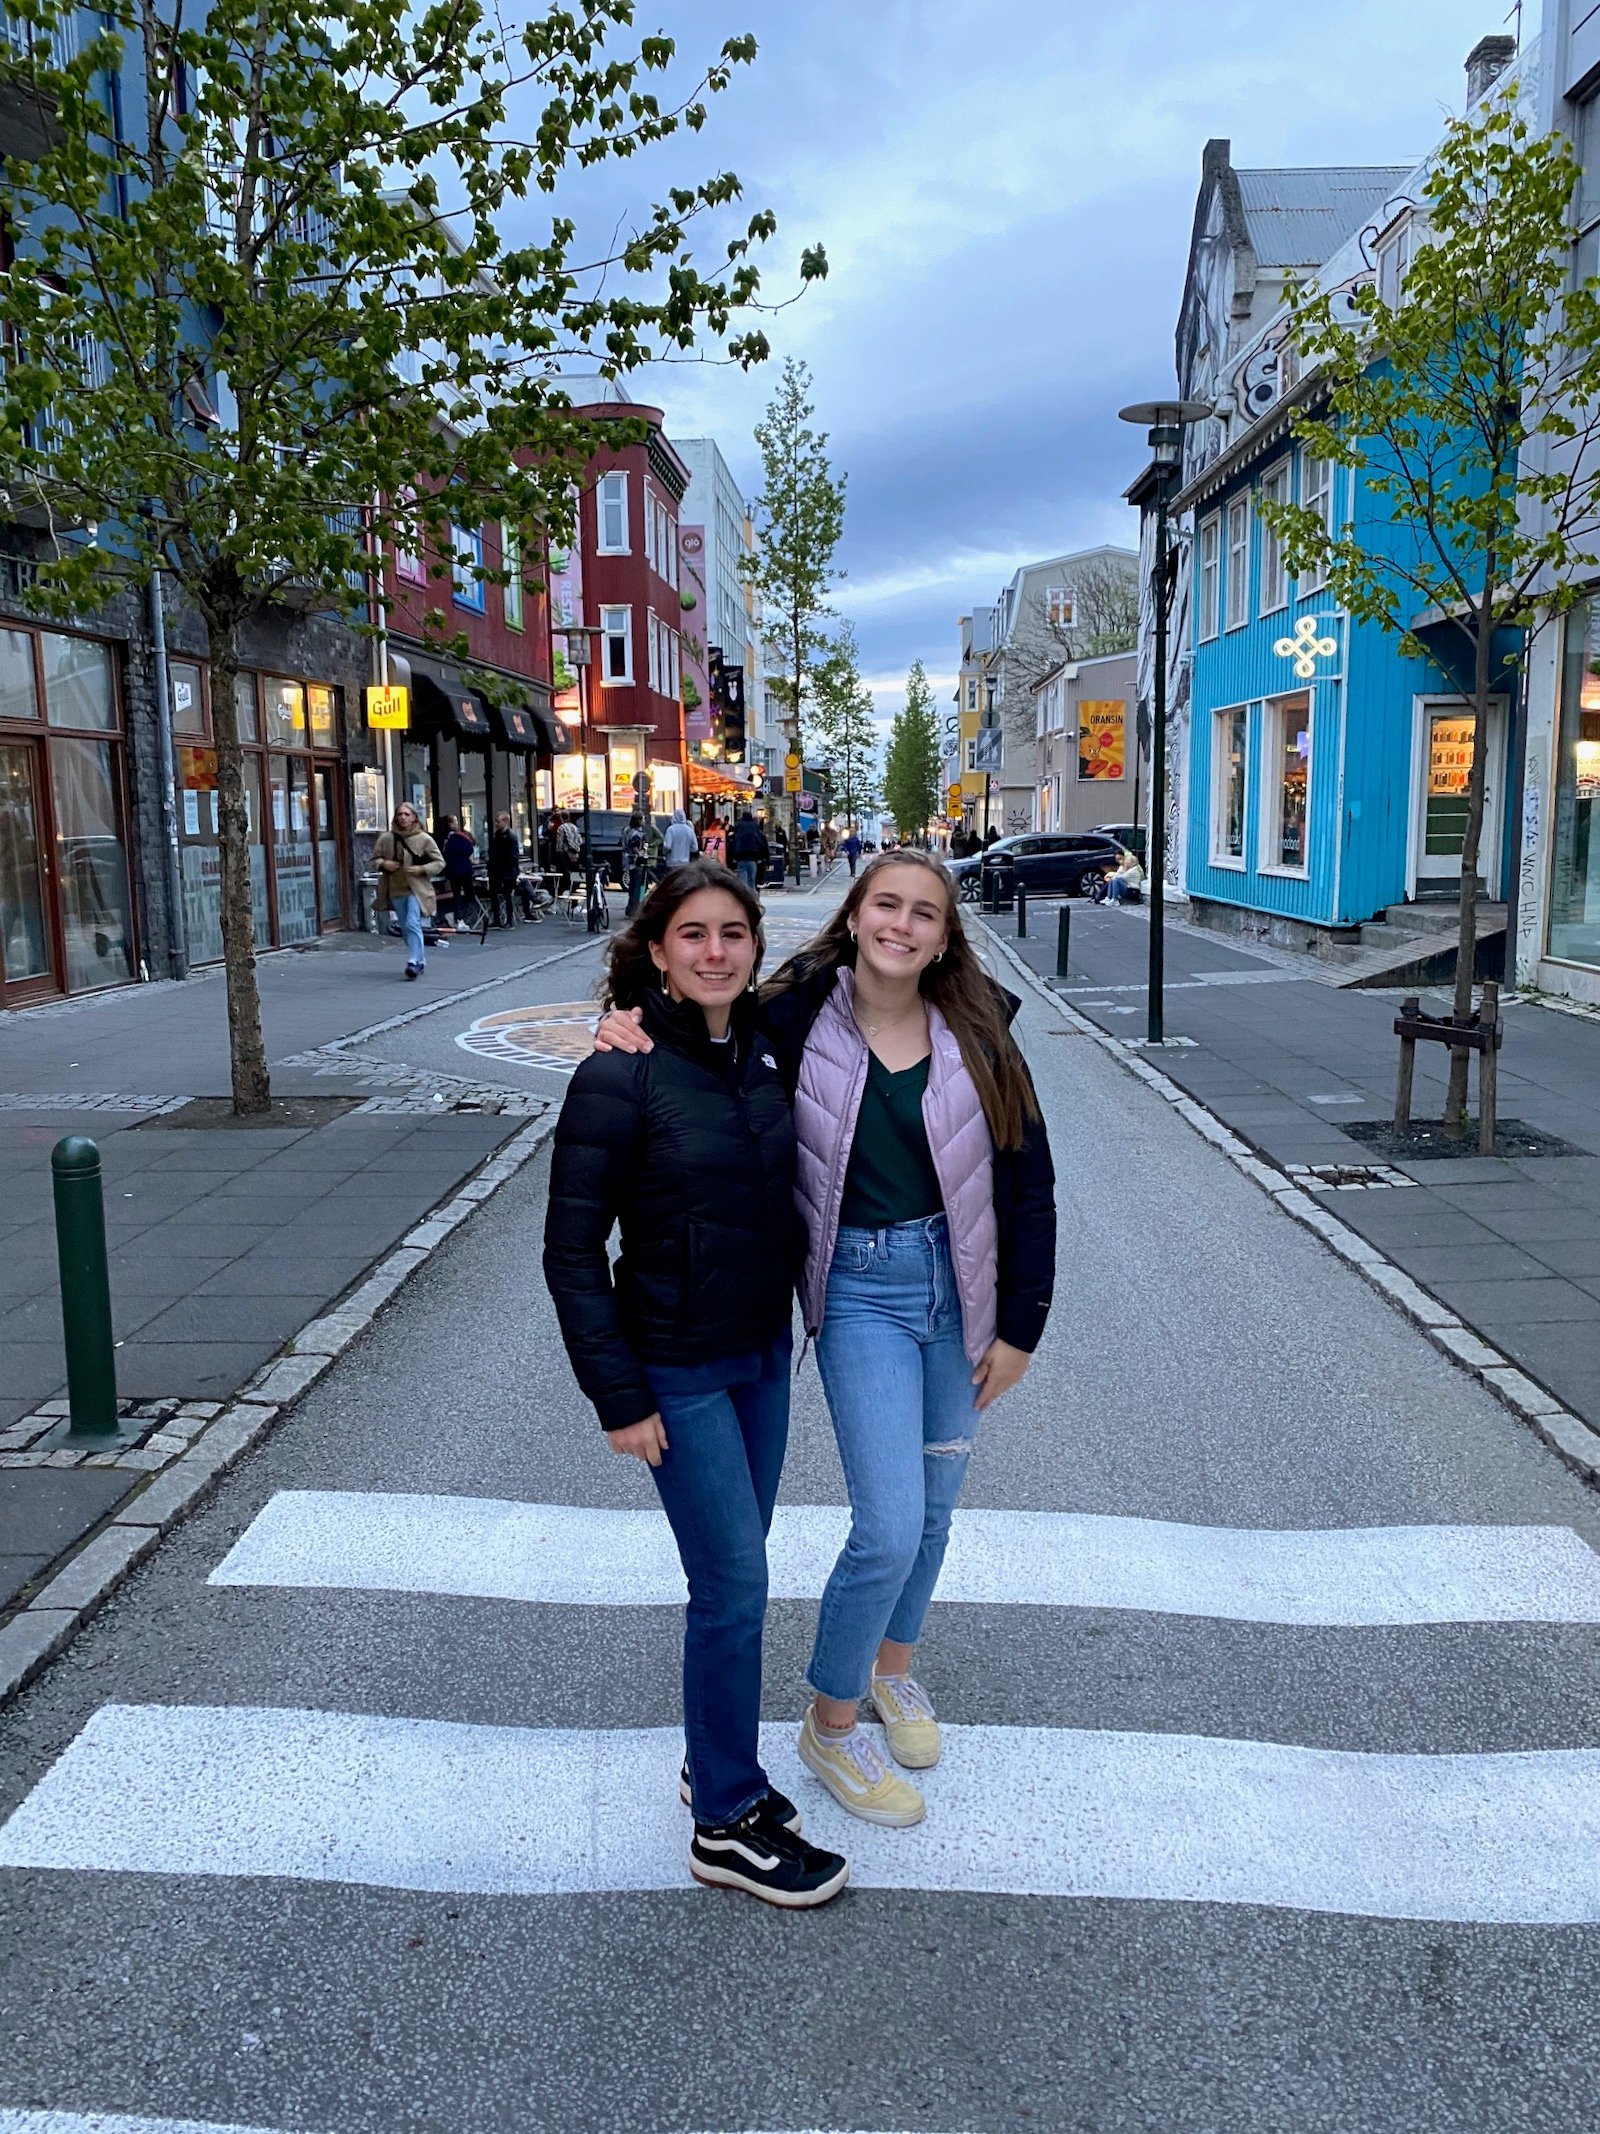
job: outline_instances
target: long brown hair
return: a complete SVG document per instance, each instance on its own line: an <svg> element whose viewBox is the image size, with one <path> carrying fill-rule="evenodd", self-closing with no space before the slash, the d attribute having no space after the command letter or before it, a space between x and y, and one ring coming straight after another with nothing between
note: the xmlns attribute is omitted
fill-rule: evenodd
<svg viewBox="0 0 1600 2134"><path fill-rule="evenodd" d="M681 906L702 890L715 889L733 897L749 920L756 948L752 979L759 971L765 947L761 904L741 877L714 859L698 858L675 867L655 886L632 921L610 945L601 997L605 1008L630 1009L641 1004L647 992L660 988L660 974L650 955L651 943L660 945Z"/></svg>
<svg viewBox="0 0 1600 2134"><path fill-rule="evenodd" d="M947 941L942 957L921 971L920 994L937 1007L958 1040L964 1064L976 1087L994 1144L1003 1150L1021 1147L1027 1122L1041 1116L1025 1066L1010 1034L1004 996L980 963L963 928L954 879L939 861L916 848L898 848L876 856L856 879L838 910L812 941L786 962L763 988L763 997L770 998L819 973L854 967L858 950L851 929L876 876L887 867L921 867L938 881L946 903Z"/></svg>

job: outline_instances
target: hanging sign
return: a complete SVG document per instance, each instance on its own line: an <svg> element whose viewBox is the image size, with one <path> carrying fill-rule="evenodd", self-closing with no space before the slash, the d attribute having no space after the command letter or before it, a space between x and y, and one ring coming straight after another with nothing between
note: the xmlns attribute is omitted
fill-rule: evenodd
<svg viewBox="0 0 1600 2134"><path fill-rule="evenodd" d="M364 697L367 727L371 730L390 730L405 731L409 729L409 690L403 685L372 686L365 688Z"/></svg>
<svg viewBox="0 0 1600 2134"><path fill-rule="evenodd" d="M1125 732L1127 706L1122 700L1086 700L1079 703L1078 766L1077 775L1080 782L1119 781L1126 776Z"/></svg>

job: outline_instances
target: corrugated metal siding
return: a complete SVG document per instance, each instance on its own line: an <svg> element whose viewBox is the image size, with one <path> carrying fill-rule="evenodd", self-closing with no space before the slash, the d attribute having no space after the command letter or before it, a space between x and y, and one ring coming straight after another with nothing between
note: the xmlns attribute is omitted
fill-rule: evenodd
<svg viewBox="0 0 1600 2134"><path fill-rule="evenodd" d="M1369 169L1355 168L1237 171L1237 175L1252 246L1260 263L1266 266L1320 266L1411 176L1411 165Z"/></svg>

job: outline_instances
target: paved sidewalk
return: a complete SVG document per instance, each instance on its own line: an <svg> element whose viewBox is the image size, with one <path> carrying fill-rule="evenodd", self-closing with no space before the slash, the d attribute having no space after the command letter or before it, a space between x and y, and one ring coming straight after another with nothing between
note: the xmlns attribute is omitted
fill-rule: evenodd
<svg viewBox="0 0 1600 2134"><path fill-rule="evenodd" d="M1328 1190L1336 1214L1589 1422L1600 1428L1600 1023L1515 998L1507 1003L1499 1083L1501 1120L1518 1119L1568 1143L1573 1153L1521 1159L1460 1157L1381 1164L1398 1181ZM1400 993L1342 992L1298 973L1288 958L1246 950L1178 921L1167 933L1166 1043L1157 1055L1162 1071L1268 1159L1287 1169L1320 1167L1381 1166L1373 1151L1341 1130L1345 1122L1392 1118L1398 1043L1391 1028ZM1083 1015L1117 1038L1139 1043L1146 1030L1147 913L1073 903L1068 977L1056 978L1057 907L1033 904L1020 953ZM1439 1117L1448 1064L1442 1048L1418 1047L1414 1117ZM1007 941L1014 938L1014 916L990 921ZM1424 1002L1440 1013L1447 997L1433 993Z"/></svg>
<svg viewBox="0 0 1600 2134"><path fill-rule="evenodd" d="M187 1097L223 1096L228 1088L225 1000L219 973L92 996L7 1016L0 1079L0 1595L1 1613L210 1423L228 1401L549 1104L551 1090L486 1083L448 1033L525 977L582 953L586 937L549 922L434 952L421 986L404 983L400 953L372 936L344 935L260 962L263 1015L275 1097L314 1096L320 1121L241 1128L187 1125L171 1108ZM65 1375L49 1161L52 1145L65 1134L90 1134L101 1148L120 1400L140 1409L130 1442L113 1455L60 1446L40 1417L65 1407ZM440 1059L423 1070L369 1048L361 1038L397 1018L407 1027L440 1017L448 1027Z"/></svg>

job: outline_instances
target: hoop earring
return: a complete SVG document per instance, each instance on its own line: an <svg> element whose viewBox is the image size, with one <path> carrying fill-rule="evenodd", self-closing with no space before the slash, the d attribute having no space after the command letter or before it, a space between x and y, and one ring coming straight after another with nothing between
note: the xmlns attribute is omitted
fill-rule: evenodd
<svg viewBox="0 0 1600 2134"><path fill-rule="evenodd" d="M944 957L945 951L941 950L935 954L931 960L932 964L936 965L942 962Z"/></svg>

